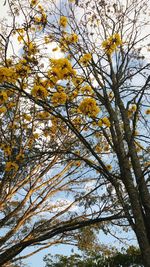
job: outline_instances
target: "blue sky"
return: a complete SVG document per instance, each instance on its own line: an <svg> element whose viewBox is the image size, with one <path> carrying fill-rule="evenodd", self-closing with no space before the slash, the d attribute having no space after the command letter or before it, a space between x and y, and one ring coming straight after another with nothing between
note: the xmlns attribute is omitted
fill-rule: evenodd
<svg viewBox="0 0 150 267"><path fill-rule="evenodd" d="M57 245L59 246L54 246L48 249L46 249L40 252L25 260L22 261L27 264L28 264L29 267L44 267L45 265L43 261L43 257L47 254L49 253L52 254L60 254L67 255L71 254L71 251L73 247L68 245ZM25 250L26 253L31 252L31 249L29 248ZM23 252L22 255L24 254ZM74 249L76 249L75 247Z"/></svg>

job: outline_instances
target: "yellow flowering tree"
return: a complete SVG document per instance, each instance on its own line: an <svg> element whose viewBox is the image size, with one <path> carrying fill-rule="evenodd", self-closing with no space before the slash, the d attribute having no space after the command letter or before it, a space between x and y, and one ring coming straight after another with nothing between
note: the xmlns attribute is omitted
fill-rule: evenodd
<svg viewBox="0 0 150 267"><path fill-rule="evenodd" d="M131 0L122 5L119 0L107 1L79 1L78 7L72 0L58 3L52 0L43 2L39 0L27 1L9 1L9 10L12 20L12 24L8 26L4 19L0 42L1 46L0 87L1 140L2 178L2 192L15 188L16 183L20 185L19 190L27 190L28 199L30 199L30 180L32 189L34 178L38 180L32 192L37 191L31 202L31 208L27 212L24 203L22 207L23 216L14 222L7 233L2 239L2 245L6 245L0 256L0 265L13 258L26 247L47 240L62 242L60 235L97 222L103 222L103 230L109 232L111 227L114 223L123 228L131 229L136 236L143 258L144 267L150 267L150 221L149 164L148 154L150 145L149 135L150 109L149 90L150 80L149 76L150 66L148 61L149 45L148 20L149 0L144 0L144 4L139 1ZM11 238L20 231L23 223L28 221L33 216L32 209L37 196L37 206L42 193L46 194L44 187L50 184L51 191L48 186L47 194L60 193L64 196L66 191L72 193L71 204L59 212L54 204L54 215L25 232L20 242L11 243ZM4 214L3 222L13 219L15 214L15 209L20 210L20 202L16 208L12 208L9 216ZM58 172L47 181L48 173L53 174L52 169L58 167ZM48 202L42 202L41 211L47 211ZM77 211L73 214L69 209L77 202ZM14 52L14 46L18 41L18 52ZM41 190L38 183L45 183Z"/></svg>

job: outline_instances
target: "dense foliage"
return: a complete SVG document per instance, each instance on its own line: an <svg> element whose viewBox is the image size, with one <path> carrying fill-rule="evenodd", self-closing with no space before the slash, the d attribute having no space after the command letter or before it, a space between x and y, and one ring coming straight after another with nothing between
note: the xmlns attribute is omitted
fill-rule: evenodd
<svg viewBox="0 0 150 267"><path fill-rule="evenodd" d="M84 257L78 254L73 254L69 256L58 255L52 256L53 255L48 255L44 257L44 262L46 263L45 267L130 267L132 266L137 267L141 267L143 266L141 256L138 248L133 247L129 247L128 249L123 251L124 252L113 251L109 251L110 255L103 255L97 254L85 256Z"/></svg>

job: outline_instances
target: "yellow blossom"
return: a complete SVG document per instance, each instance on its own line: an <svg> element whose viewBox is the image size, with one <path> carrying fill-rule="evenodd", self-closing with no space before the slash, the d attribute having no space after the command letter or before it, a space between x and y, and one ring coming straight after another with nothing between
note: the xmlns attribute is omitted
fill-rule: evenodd
<svg viewBox="0 0 150 267"><path fill-rule="evenodd" d="M106 53L106 54L111 55L119 45L122 45L122 41L120 35L117 33L114 34L108 38L109 39L103 41L102 43L102 47L103 47Z"/></svg>
<svg viewBox="0 0 150 267"><path fill-rule="evenodd" d="M111 124L108 118L106 117L105 117L101 119L103 124L108 127L112 126L111 125Z"/></svg>
<svg viewBox="0 0 150 267"><path fill-rule="evenodd" d="M108 96L109 96L110 100L111 99L114 97L114 93L111 91Z"/></svg>
<svg viewBox="0 0 150 267"><path fill-rule="evenodd" d="M44 26L40 25L36 28L40 31L44 28L42 27Z"/></svg>
<svg viewBox="0 0 150 267"><path fill-rule="evenodd" d="M6 107L2 106L4 107L0 107L0 114L5 113L7 111Z"/></svg>
<svg viewBox="0 0 150 267"><path fill-rule="evenodd" d="M80 104L79 107L79 111L80 111L85 115L89 116L90 117L96 117L100 111L100 109L97 105L96 100L92 98L84 98Z"/></svg>
<svg viewBox="0 0 150 267"><path fill-rule="evenodd" d="M33 137L34 139L38 139L39 138L39 134L37 133L33 133Z"/></svg>
<svg viewBox="0 0 150 267"><path fill-rule="evenodd" d="M5 82L12 82L16 81L16 74L14 68L0 67L0 83Z"/></svg>
<svg viewBox="0 0 150 267"><path fill-rule="evenodd" d="M95 150L97 153L101 153L102 151L102 147L100 145L96 145Z"/></svg>
<svg viewBox="0 0 150 267"><path fill-rule="evenodd" d="M150 115L150 108L146 110L145 113L146 115Z"/></svg>
<svg viewBox="0 0 150 267"><path fill-rule="evenodd" d="M17 39L20 43L24 38L23 35L19 35Z"/></svg>
<svg viewBox="0 0 150 267"><path fill-rule="evenodd" d="M73 77L72 81L74 85L74 86L78 87L81 86L84 81L83 77L79 76L74 76L76 77Z"/></svg>
<svg viewBox="0 0 150 267"><path fill-rule="evenodd" d="M8 161L10 162L7 162L5 167L5 171L9 172L9 171L13 170L17 171L19 167L15 162Z"/></svg>
<svg viewBox="0 0 150 267"><path fill-rule="evenodd" d="M110 171L112 170L112 166L109 164L107 165L106 166L107 170Z"/></svg>
<svg viewBox="0 0 150 267"><path fill-rule="evenodd" d="M5 144L3 148L2 148L6 156L10 156L12 151L10 146L6 145Z"/></svg>
<svg viewBox="0 0 150 267"><path fill-rule="evenodd" d="M41 17L36 17L38 16L34 17L34 21L37 23L40 23L41 21Z"/></svg>
<svg viewBox="0 0 150 267"><path fill-rule="evenodd" d="M34 20L38 25L40 23L45 24L47 21L47 14L43 12L41 13L41 17L36 16L35 18L34 16Z"/></svg>
<svg viewBox="0 0 150 267"><path fill-rule="evenodd" d="M74 76L76 73L76 72L72 67L71 63L70 62L67 58L62 58L58 59L50 59L50 62L52 67L49 71L48 74L50 78L53 78L53 76L56 81L62 79L62 80L65 79L69 79L69 78Z"/></svg>
<svg viewBox="0 0 150 267"><path fill-rule="evenodd" d="M109 40L106 40L102 42L102 46L104 49L107 55L111 55L114 51L116 49L116 45L115 44L110 42Z"/></svg>
<svg viewBox="0 0 150 267"><path fill-rule="evenodd" d="M58 128L54 125L53 124L50 128L50 133L51 135L55 135L56 133Z"/></svg>
<svg viewBox="0 0 150 267"><path fill-rule="evenodd" d="M19 28L21 29L17 29L17 32L21 34L24 34L25 32L23 28Z"/></svg>
<svg viewBox="0 0 150 267"><path fill-rule="evenodd" d="M48 76L50 79L51 83L50 85L49 83L50 87L54 87L54 86L57 82L57 81L61 79L59 78L61 78L59 69L58 69L55 67L51 68L48 72Z"/></svg>
<svg viewBox="0 0 150 267"><path fill-rule="evenodd" d="M84 93L90 94L93 93L93 88L92 90L91 86L87 85L81 88L81 92Z"/></svg>
<svg viewBox="0 0 150 267"><path fill-rule="evenodd" d="M45 44L48 44L50 42L50 38L47 36L44 37Z"/></svg>
<svg viewBox="0 0 150 267"><path fill-rule="evenodd" d="M16 66L15 68L16 70L17 75L21 77L25 77L29 74L30 70L30 66L28 65L24 65L25 63L25 61L20 61Z"/></svg>
<svg viewBox="0 0 150 267"><path fill-rule="evenodd" d="M23 114L24 119L28 121L31 121L31 116L27 114Z"/></svg>
<svg viewBox="0 0 150 267"><path fill-rule="evenodd" d="M65 39L68 44L74 43L78 42L78 35L74 33L69 35L65 38Z"/></svg>
<svg viewBox="0 0 150 267"><path fill-rule="evenodd" d="M21 151L16 157L17 162L18 161L22 161L24 159L24 155Z"/></svg>
<svg viewBox="0 0 150 267"><path fill-rule="evenodd" d="M12 59L9 59L9 58L5 61L7 62L7 66L11 66L12 64Z"/></svg>
<svg viewBox="0 0 150 267"><path fill-rule="evenodd" d="M4 91L0 91L0 105L4 103L8 100L8 96L6 92Z"/></svg>
<svg viewBox="0 0 150 267"><path fill-rule="evenodd" d="M7 108L10 109L11 109L11 108L16 106L16 103L12 102L8 102L7 104Z"/></svg>
<svg viewBox="0 0 150 267"><path fill-rule="evenodd" d="M62 86L58 85L57 88L58 92L64 92L64 88Z"/></svg>
<svg viewBox="0 0 150 267"><path fill-rule="evenodd" d="M130 109L130 111L134 112L138 109L137 108L136 104L133 104Z"/></svg>
<svg viewBox="0 0 150 267"><path fill-rule="evenodd" d="M60 17L60 23L59 21L60 25L61 26L65 28L67 25L68 21L67 17L63 16Z"/></svg>
<svg viewBox="0 0 150 267"><path fill-rule="evenodd" d="M86 53L88 54L85 54L80 58L79 63L81 63L83 66L87 66L88 65L90 60L92 59L92 55L90 53Z"/></svg>
<svg viewBox="0 0 150 267"><path fill-rule="evenodd" d="M109 145L108 144L104 146L104 151L109 151L110 149Z"/></svg>
<svg viewBox="0 0 150 267"><path fill-rule="evenodd" d="M42 13L44 9L43 9L42 5L39 4L38 6L38 10L39 8Z"/></svg>
<svg viewBox="0 0 150 267"><path fill-rule="evenodd" d="M36 5L38 1L36 0L31 0L31 6L32 6Z"/></svg>
<svg viewBox="0 0 150 267"><path fill-rule="evenodd" d="M31 92L31 93L34 97L44 99L48 96L48 92L43 86L35 85L34 86Z"/></svg>
<svg viewBox="0 0 150 267"><path fill-rule="evenodd" d="M47 14L43 12L42 11L41 22L41 23L46 24L47 22Z"/></svg>
<svg viewBox="0 0 150 267"><path fill-rule="evenodd" d="M77 117L73 120L73 124L76 126L77 126L81 125L82 121L83 120L79 117Z"/></svg>
<svg viewBox="0 0 150 267"><path fill-rule="evenodd" d="M67 96L66 93L62 92L57 92L53 94L51 98L52 101L55 106L57 105L64 104L65 104L66 100L67 100Z"/></svg>
<svg viewBox="0 0 150 267"><path fill-rule="evenodd" d="M101 119L99 120L98 121L98 126L101 127L102 127L103 123L102 119Z"/></svg>
<svg viewBox="0 0 150 267"><path fill-rule="evenodd" d="M55 52L60 48L56 47L51 50L54 52Z"/></svg>
<svg viewBox="0 0 150 267"><path fill-rule="evenodd" d="M110 36L108 40L111 42L109 43L112 43L113 45L113 43L117 46L122 45L122 41L120 35L117 33L113 34L112 36Z"/></svg>
<svg viewBox="0 0 150 267"><path fill-rule="evenodd" d="M37 116L38 119L48 119L50 115L49 112L45 111L41 112L39 112Z"/></svg>
<svg viewBox="0 0 150 267"><path fill-rule="evenodd" d="M31 41L28 45L29 52L35 54L35 52L37 52L36 44L32 42Z"/></svg>
<svg viewBox="0 0 150 267"><path fill-rule="evenodd" d="M79 91L77 89L73 91L70 97L70 100L72 100L78 96Z"/></svg>

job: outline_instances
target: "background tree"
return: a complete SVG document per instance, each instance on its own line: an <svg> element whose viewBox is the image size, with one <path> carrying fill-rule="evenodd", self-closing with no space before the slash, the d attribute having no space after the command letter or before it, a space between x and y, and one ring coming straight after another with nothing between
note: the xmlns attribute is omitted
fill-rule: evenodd
<svg viewBox="0 0 150 267"><path fill-rule="evenodd" d="M88 267L104 267L102 266L109 267L121 267L119 266L126 267L134 266L137 267L141 267L143 266L141 257L139 249L138 249L134 247L129 247L128 249L121 252L110 250L106 252L103 254L97 253L99 254L93 253L89 255L83 255L77 254L75 253L69 256L57 255L53 256L49 254L48 255L44 257L44 262L46 263L45 267L60 267L58 266L67 267L81 267L79 266Z"/></svg>
<svg viewBox="0 0 150 267"><path fill-rule="evenodd" d="M133 0L127 1L123 4L118 1L80 1L78 7L71 1L57 3L52 1L43 1L46 5L46 10L40 1L34 0L28 1L8 1L12 21L10 25L2 23L3 33L1 37L1 55L2 61L0 71L1 93L1 104L2 114L8 112L7 103L11 102L10 90L16 97L20 96L25 103L29 102L31 122L35 120L34 110L41 113L41 126L37 126L43 137L37 141L35 157L42 148L43 154L52 160L54 156L58 159L61 166L76 164L75 171L67 176L71 186L68 191L72 193L72 203L79 203L77 213L70 214L69 221L62 217L58 224L57 220L51 229L43 224L38 229L45 231L32 239L28 240L28 236L32 237L32 232L25 236L21 243L16 243L13 247L9 242L9 246L0 256L1 264L15 256L26 247L54 237L59 237L59 234L78 229L93 223L110 221L106 225L108 232L113 224L123 227L130 227L134 232L137 238L145 266L150 266L150 205L149 182L149 162L148 158L149 146L149 116L150 112L149 101L149 72L150 66L145 55L149 49L147 27L149 23L148 17L149 1L142 2ZM17 162L17 158L10 161L8 157L4 165L3 177L7 176L7 172L14 171L18 177L20 166ZM20 53L15 54L14 45L14 39L19 41ZM90 182L90 189L88 193L82 178ZM69 179L73 179L79 187L75 191ZM45 169L49 161L45 159ZM6 154L4 145L3 153ZM80 183L77 182L80 176ZM9 258L4 257L9 254ZM42 122L46 119L47 123ZM17 225L15 221L15 230Z"/></svg>

